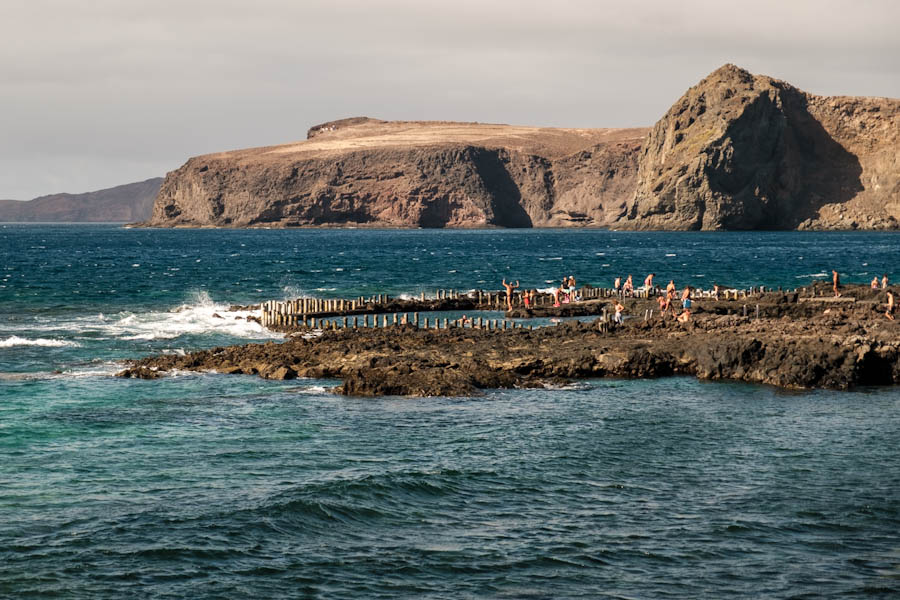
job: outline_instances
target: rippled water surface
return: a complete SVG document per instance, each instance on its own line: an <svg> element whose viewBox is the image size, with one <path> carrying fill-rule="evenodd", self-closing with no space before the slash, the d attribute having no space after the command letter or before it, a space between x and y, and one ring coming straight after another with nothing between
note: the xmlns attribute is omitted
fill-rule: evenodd
<svg viewBox="0 0 900 600"><path fill-rule="evenodd" d="M184 374L154 382L110 378L123 358L273 338L228 305L299 294L415 293L440 287L497 287L499 277L513 276L532 288L574 272L582 282L607 285L613 274L654 270L664 280L797 286L837 267L845 280L863 282L896 268L900 237L888 234L627 234L614 232L148 231L106 226L7 226L0 230L0 446L0 597L173 598L318 597L326 598L659 597L899 597L900 588L900 392L892 388L794 394L747 384L702 383L680 377L651 381L591 381L561 389L494 391L475 399L347 399L328 393L332 381L273 382L245 376Z"/></svg>

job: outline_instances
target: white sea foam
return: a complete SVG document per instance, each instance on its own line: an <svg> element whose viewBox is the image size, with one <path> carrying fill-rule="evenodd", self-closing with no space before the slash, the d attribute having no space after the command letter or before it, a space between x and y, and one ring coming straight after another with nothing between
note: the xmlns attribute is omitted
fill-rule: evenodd
<svg viewBox="0 0 900 600"><path fill-rule="evenodd" d="M28 339L13 335L3 340L0 340L0 348L7 348L19 346L31 346L54 347L80 347L79 343L67 340L42 338L32 339Z"/></svg>
<svg viewBox="0 0 900 600"><path fill-rule="evenodd" d="M664 255L667 257L675 257L678 255L674 253L668 253Z"/></svg>
<svg viewBox="0 0 900 600"><path fill-rule="evenodd" d="M161 339L173 339L185 335L221 334L241 338L257 339L264 338L281 338L280 334L269 332L256 322L248 321L246 317L259 316L259 311L230 311L229 305L214 302L204 290L192 294L186 302L167 311L132 312L127 310L116 314L103 313L66 320L51 320L46 322L23 324L20 335L0 341L0 348L20 345L67 346L82 346L70 338L93 341L108 339L147 341ZM29 339L25 336L38 332L44 334L38 339Z"/></svg>
<svg viewBox="0 0 900 600"><path fill-rule="evenodd" d="M329 391L327 387L321 386L309 386L311 387L300 388L296 388L295 391L302 394L313 394L317 395L322 394L327 394Z"/></svg>
<svg viewBox="0 0 900 600"><path fill-rule="evenodd" d="M105 324L111 334L126 340L174 339L183 335L200 335L210 333L219 333L244 338L272 337L257 323L246 319L256 311L230 311L228 305L215 303L206 291L194 292L190 301L167 312L152 312L135 314L125 313L116 321Z"/></svg>
<svg viewBox="0 0 900 600"><path fill-rule="evenodd" d="M541 261L559 261L563 260L563 257L559 256L561 257L539 257L538 260Z"/></svg>
<svg viewBox="0 0 900 600"><path fill-rule="evenodd" d="M795 278L801 279L806 278L827 277L827 273L822 272L818 273L812 274L807 274L795 276Z"/></svg>

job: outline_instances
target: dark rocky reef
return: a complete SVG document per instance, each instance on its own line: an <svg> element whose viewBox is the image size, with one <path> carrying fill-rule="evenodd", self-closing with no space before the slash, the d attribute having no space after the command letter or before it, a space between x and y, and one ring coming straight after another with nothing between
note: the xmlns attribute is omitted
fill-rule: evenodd
<svg viewBox="0 0 900 600"><path fill-rule="evenodd" d="M756 76L732 65L725 65L688 90L652 129L641 153L637 189L618 227L637 229L711 230L758 229L894 229L900 226L900 162L900 101L874 98L827 98L807 94L784 82L763 76Z"/></svg>
<svg viewBox="0 0 900 600"><path fill-rule="evenodd" d="M410 325L379 329L325 331L320 337L293 336L285 342L214 348L181 356L165 355L135 361L118 375L125 377L152 378L173 369L256 375L274 379L309 377L342 379L339 393L362 396L389 395L474 395L481 389L542 386L582 378L607 377L642 378L682 374L709 380L733 380L769 384L791 389L816 388L848 389L864 385L900 384L900 324L884 318L880 294L859 288L857 302L801 301L793 294L770 293L753 300L760 308L760 318L755 318L755 305L746 317L741 302L698 301L694 318L688 323L676 323L672 318L628 319L623 326L609 330L598 323L569 322L536 330L418 329ZM640 315L656 302L628 299L628 314Z"/></svg>

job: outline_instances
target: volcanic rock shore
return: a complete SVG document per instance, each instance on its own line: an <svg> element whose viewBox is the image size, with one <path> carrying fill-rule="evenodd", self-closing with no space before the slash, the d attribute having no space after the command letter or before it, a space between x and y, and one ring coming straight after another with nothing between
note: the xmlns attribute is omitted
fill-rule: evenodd
<svg viewBox="0 0 900 600"><path fill-rule="evenodd" d="M743 302L700 302L690 322L682 323L656 315L645 321L642 314L652 305L647 301L627 300L628 313L636 316L611 330L601 324L572 321L549 327L493 331L466 328L418 329L410 325L379 329L326 331L317 337L294 335L282 343L251 344L198 351L182 356L157 356L134 361L119 376L153 379L173 370L250 374L272 379L331 378L343 380L336 390L345 395L470 396L484 389L547 386L577 379L602 377L635 378L690 375L706 380L730 380L769 384L791 389L818 388L847 389L865 385L900 384L900 325L884 318L881 294L859 288L856 302L801 301L794 295L772 293L753 300L746 317Z"/></svg>

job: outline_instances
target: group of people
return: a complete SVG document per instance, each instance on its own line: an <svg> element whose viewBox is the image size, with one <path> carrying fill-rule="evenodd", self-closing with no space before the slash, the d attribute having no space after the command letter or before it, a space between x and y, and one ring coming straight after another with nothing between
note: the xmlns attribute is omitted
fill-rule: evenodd
<svg viewBox="0 0 900 600"><path fill-rule="evenodd" d="M660 293L658 300L660 313L663 318L670 314L677 322L688 322L691 317L691 302L692 286L686 286L680 295L681 309L679 314L676 305L678 293L674 280L669 280L664 293ZM553 289L554 307L558 307L562 304L578 300L576 293L576 281L574 276L562 277L562 283ZM871 289L875 290L879 289L886 290L888 301L885 315L889 320L894 320L893 316L895 304L893 292L888 289L888 278L885 273L882 278L874 277L871 283ZM629 274L623 283L621 276L614 279L614 289L620 297L633 297L634 293L633 275ZM512 310L513 291L520 286L518 279L514 284L504 278L502 284L506 291L507 310ZM625 307L618 298L615 304L614 322L620 324L624 322ZM522 295L525 308L532 308L538 290L525 290ZM650 293L654 288L655 273L649 273L645 279L643 289ZM840 297L840 279L837 271L833 269L833 290L836 297ZM719 300L720 285L713 284L713 299Z"/></svg>
<svg viewBox="0 0 900 600"><path fill-rule="evenodd" d="M888 285L888 278L886 274L884 274L880 281L880 289L886 290ZM875 290L879 289L879 279L876 275L871 282L871 289Z"/></svg>
<svg viewBox="0 0 900 600"><path fill-rule="evenodd" d="M574 276L562 277L561 285L553 288L552 294L554 301L554 307L559 307L563 303L573 302L579 300L576 290L576 280ZM503 277L502 284L506 291L506 298L507 310L512 310L512 302L515 289L520 288L520 283L517 279L515 283L508 282ZM538 293L536 289L526 290L522 293L523 304L526 309L531 308Z"/></svg>
<svg viewBox="0 0 900 600"><path fill-rule="evenodd" d="M670 280L666 287L665 292L660 294L657 299L659 304L660 314L663 319L669 314L679 322L686 322L690 320L692 304L691 295L694 289L690 286L686 286L680 295L681 309L680 314L676 308L677 296L677 290L674 280ZM614 306L615 312L613 319L615 323L620 324L624 323L624 315L625 307L619 299ZM628 284L633 281L630 274L624 287L620 288L621 278L616 278L614 287L624 295L628 295ZM655 274L651 273L647 277L644 282L645 289L652 290ZM633 286L631 292L633 293Z"/></svg>

